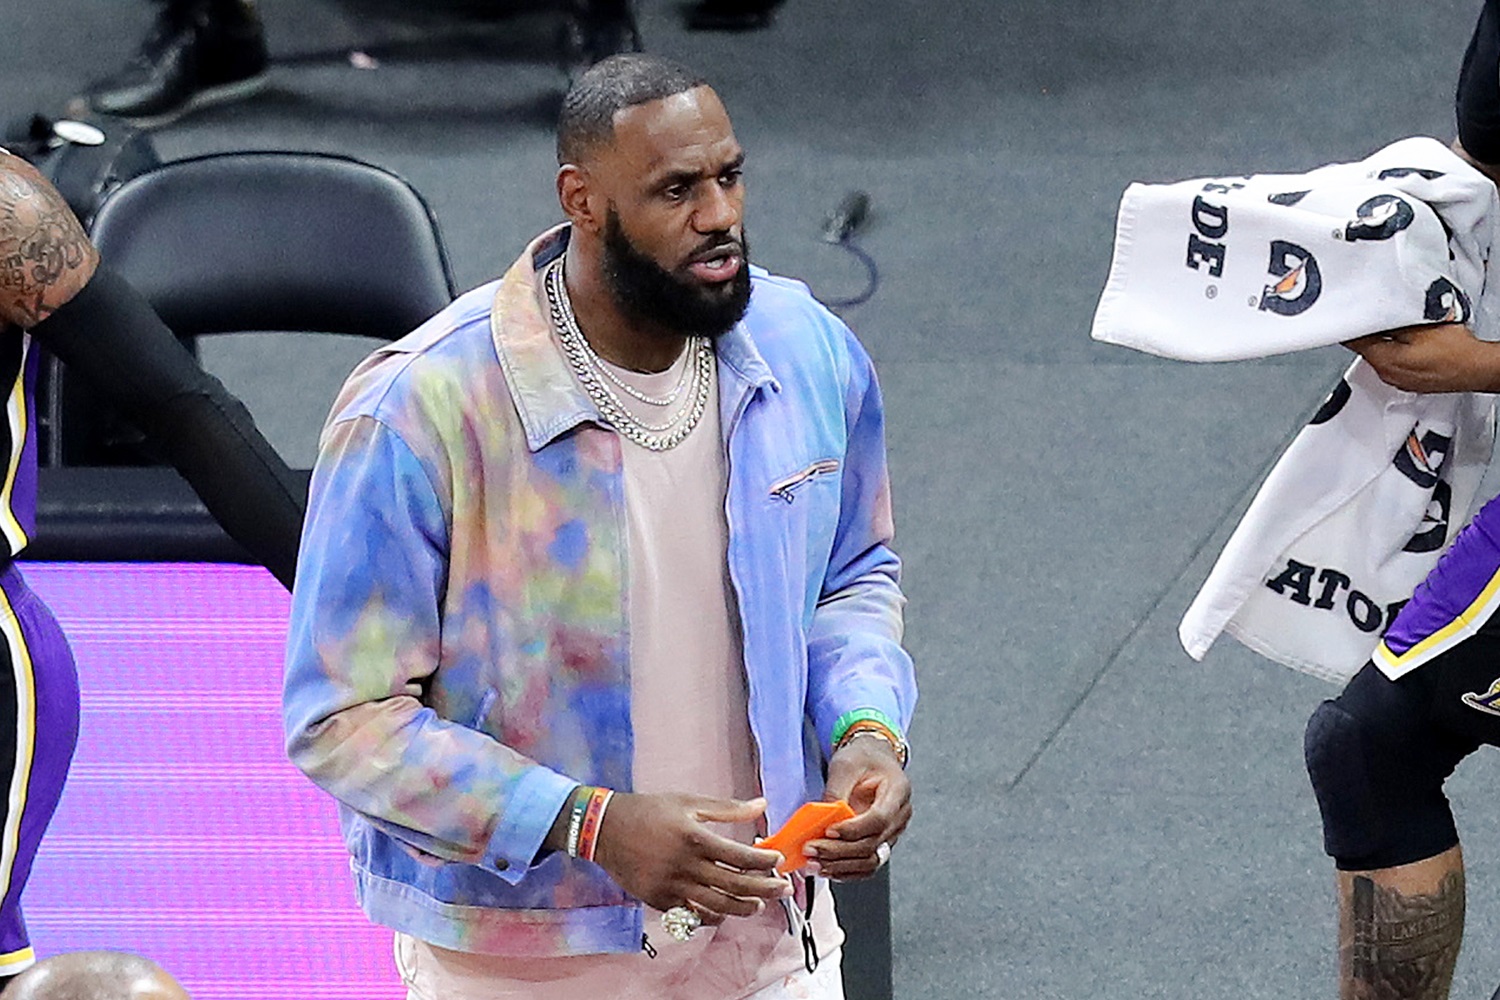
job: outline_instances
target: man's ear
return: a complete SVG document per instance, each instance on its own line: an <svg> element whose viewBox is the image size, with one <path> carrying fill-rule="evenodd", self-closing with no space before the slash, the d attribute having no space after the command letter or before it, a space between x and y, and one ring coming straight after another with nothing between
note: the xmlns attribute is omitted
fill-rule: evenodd
<svg viewBox="0 0 1500 1000"><path fill-rule="evenodd" d="M605 223L604 198L587 168L573 164L564 164L557 172L556 181L558 196L562 210L576 229L593 233L602 232Z"/></svg>

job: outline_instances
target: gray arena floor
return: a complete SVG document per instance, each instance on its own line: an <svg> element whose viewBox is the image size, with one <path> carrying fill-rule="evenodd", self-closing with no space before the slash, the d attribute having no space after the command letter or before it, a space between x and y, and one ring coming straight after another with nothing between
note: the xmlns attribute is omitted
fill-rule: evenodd
<svg viewBox="0 0 1500 1000"><path fill-rule="evenodd" d="M1336 349L1258 363L1194 367L1091 344L1087 328L1107 267L1116 199L1129 181L1308 167L1358 157L1407 134L1452 135L1452 86L1478 1L1270 0L1003 0L996 2L790 0L770 31L741 35L687 34L673 5L645 0L640 22L649 48L701 67L716 83L750 152L751 232L758 260L832 298L857 291L863 275L852 259L816 240L821 217L851 187L869 191L874 210L862 242L882 267L879 294L846 316L873 352L886 387L901 550L907 562L909 644L918 661L923 696L913 737L918 816L892 862L897 998L1285 998L1333 996L1333 884L1300 760L1303 720L1330 687L1266 663L1225 641L1199 666L1179 650L1175 624L1260 474L1331 384L1346 357ZM270 90L243 104L201 113L159 132L167 156L235 148L317 149L353 154L402 173L433 203L463 287L489 279L558 214L551 192L551 124L561 80L550 59L551 22L534 13L485 30L469 25L457 53L436 42L454 31L435 13L404 21L364 0L262 0L276 65ZM57 107L87 78L122 60L148 18L146 3L126 0L6 0L0 112ZM307 344L222 344L209 359L249 400L285 454L305 465L330 392L354 357ZM1500 889L1495 760L1488 753L1466 764L1451 784L1470 862L1470 933L1453 996L1485 999L1500 981ZM375 53L379 69L350 68L351 47Z"/></svg>

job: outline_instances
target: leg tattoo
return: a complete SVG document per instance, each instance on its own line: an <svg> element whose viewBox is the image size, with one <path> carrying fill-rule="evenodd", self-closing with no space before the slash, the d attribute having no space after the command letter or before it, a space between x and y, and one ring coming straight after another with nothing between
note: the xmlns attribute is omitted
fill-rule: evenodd
<svg viewBox="0 0 1500 1000"><path fill-rule="evenodd" d="M1463 874L1454 871L1444 877L1433 895L1404 895L1396 889L1378 885L1365 875L1354 876L1347 927L1341 949L1341 963L1345 968L1346 1000L1447 1000L1462 936L1465 896Z"/></svg>

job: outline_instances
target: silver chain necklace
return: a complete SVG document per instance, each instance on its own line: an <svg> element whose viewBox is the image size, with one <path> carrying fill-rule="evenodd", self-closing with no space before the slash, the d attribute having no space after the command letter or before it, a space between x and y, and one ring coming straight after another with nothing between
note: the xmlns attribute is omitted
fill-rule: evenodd
<svg viewBox="0 0 1500 1000"><path fill-rule="evenodd" d="M701 419L706 409L714 375L714 352L710 340L700 337L690 338L688 349L693 352L689 397L670 419L659 425L648 424L635 416L599 375L599 369L590 359L592 350L577 324L563 278L563 257L558 257L544 272L544 284L551 320L557 332L571 370L606 422L629 440L651 451L667 451L684 441Z"/></svg>
<svg viewBox="0 0 1500 1000"><path fill-rule="evenodd" d="M656 407L666 407L675 402L688 382L690 373L696 371L694 366L685 363L672 389L666 395L658 397L649 395L615 374L607 362L602 359L585 338L582 342L590 362L597 371L602 374L615 386L642 403ZM692 338L687 346L688 352L693 348Z"/></svg>
<svg viewBox="0 0 1500 1000"><path fill-rule="evenodd" d="M565 285L565 274L559 261L557 277L549 286L549 302L554 303L554 322L559 314L562 321L559 327L560 337L571 366L602 413L608 418L622 415L635 431L647 435L661 435L679 425L692 410L692 406L686 403L661 424L649 423L637 417L609 387L598 381L596 366L590 364L586 373L579 358L587 359L593 352L577 323ZM610 419L612 425L638 443L643 443L631 433L632 428L617 423ZM700 384L701 364L692 366L693 386L696 393Z"/></svg>

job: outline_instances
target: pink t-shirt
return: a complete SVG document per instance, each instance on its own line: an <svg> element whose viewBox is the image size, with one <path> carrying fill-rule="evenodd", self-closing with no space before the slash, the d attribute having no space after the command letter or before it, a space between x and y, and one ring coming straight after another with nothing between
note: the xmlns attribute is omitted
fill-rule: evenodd
<svg viewBox="0 0 1500 1000"><path fill-rule="evenodd" d="M703 417L682 444L654 453L622 437L625 506L628 523L628 618L630 630L632 722L635 736L634 783L637 792L682 792L748 800L759 795L756 750L748 719L748 703L735 599L727 567L727 461L722 444L715 383ZM658 911L647 910L646 931L657 954L654 959L642 953L523 959L457 954L417 942L419 965L447 965L484 978L493 996L524 996L532 1000L572 1000L582 994L657 1000L736 1000L805 967L800 937L790 933L784 907L771 904L759 915L699 929L688 942L674 942L661 928ZM646 374L609 366L610 372L648 396L664 398L677 386L690 359L687 351L665 372ZM813 929L819 951L826 955L843 942L826 882L820 881L814 900ZM690 372L675 402L664 407L648 405L617 389L616 395L646 424L659 425L675 413L692 389ZM747 825L720 831L747 843L766 831Z"/></svg>

